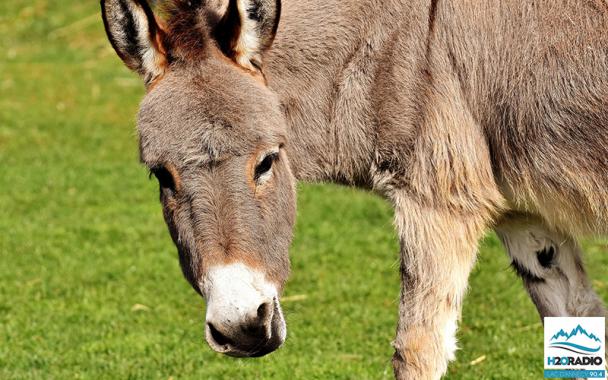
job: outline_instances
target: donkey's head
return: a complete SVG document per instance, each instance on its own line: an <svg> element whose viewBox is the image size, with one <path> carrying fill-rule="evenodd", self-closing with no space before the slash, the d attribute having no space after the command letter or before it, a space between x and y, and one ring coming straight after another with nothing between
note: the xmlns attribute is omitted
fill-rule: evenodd
<svg viewBox="0 0 608 380"><path fill-rule="evenodd" d="M110 42L127 66L142 76L148 90L139 112L138 126L141 159L158 179L165 220L179 252L181 266L186 279L207 301L206 338L213 350L234 356L260 356L276 350L286 339L286 327L279 303L279 297L289 273L288 250L291 240L295 214L295 182L284 149L286 142L286 124L276 96L266 87L263 69L263 55L273 41L280 15L280 2L276 0L232 0L224 7L214 7L201 0L173 0L163 7L164 22L157 18L144 0L101 0L103 16Z"/></svg>

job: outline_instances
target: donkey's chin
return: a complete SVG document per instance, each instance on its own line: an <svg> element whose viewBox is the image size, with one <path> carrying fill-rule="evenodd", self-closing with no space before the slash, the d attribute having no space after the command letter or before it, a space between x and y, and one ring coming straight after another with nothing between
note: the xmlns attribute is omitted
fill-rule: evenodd
<svg viewBox="0 0 608 380"><path fill-rule="evenodd" d="M279 302L275 298L274 302L273 313L270 325L263 336L257 339L253 339L245 334L231 338L229 338L218 331L213 325L207 324L206 329L206 339L209 345L214 351L228 356L242 358L253 358L265 356L275 351L285 342L286 336L286 324Z"/></svg>

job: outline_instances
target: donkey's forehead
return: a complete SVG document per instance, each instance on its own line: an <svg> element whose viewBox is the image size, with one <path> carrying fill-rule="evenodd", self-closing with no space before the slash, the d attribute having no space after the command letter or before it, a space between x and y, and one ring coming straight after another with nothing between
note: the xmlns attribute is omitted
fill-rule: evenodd
<svg viewBox="0 0 608 380"><path fill-rule="evenodd" d="M232 72L227 72L222 82L218 81L218 76L199 75L188 78L172 76L165 79L145 97L140 109L138 124L142 160L149 164L167 162L192 162L217 161L233 155L247 154L263 146L280 144L284 137L284 121L275 97L271 92L247 78L235 78Z"/></svg>

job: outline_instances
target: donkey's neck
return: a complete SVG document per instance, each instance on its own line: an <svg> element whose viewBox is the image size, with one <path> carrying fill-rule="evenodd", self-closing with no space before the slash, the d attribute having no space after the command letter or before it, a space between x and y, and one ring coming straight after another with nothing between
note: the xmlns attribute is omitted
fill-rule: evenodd
<svg viewBox="0 0 608 380"><path fill-rule="evenodd" d="M413 5L404 5L402 1L343 1L333 0L283 1L282 19L273 47L266 57L266 73L270 86L278 95L283 106L289 129L289 156L297 179L316 181L330 181L362 185L370 185L370 169L374 155L377 125L378 87L378 78L385 71L392 52L392 44L397 30L403 27L405 17L400 17Z"/></svg>
<svg viewBox="0 0 608 380"><path fill-rule="evenodd" d="M273 47L266 56L266 73L270 86L278 95L283 106L290 134L288 152L297 179L313 181L330 181L371 187L371 169L376 149L376 139L380 122L377 116L387 98L386 82L393 80L392 70L395 60L395 45L404 46L398 39L415 34L407 32L414 28L425 27L428 19L428 8L416 1L406 2L395 0L363 0L359 1L317 0L306 1L284 0L281 23ZM428 4L429 0L419 0Z"/></svg>

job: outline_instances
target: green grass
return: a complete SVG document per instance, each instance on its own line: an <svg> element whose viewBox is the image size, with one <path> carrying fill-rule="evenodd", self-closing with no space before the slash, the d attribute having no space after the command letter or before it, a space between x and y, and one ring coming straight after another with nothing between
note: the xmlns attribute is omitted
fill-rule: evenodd
<svg viewBox="0 0 608 380"><path fill-rule="evenodd" d="M370 194L334 186L300 185L299 216L291 257L293 273L284 296L299 296L284 305L290 336L281 351L257 360L235 360L213 353L203 341L204 304L183 279L157 200L157 186L138 163L134 118L143 91L138 79L124 68L104 38L97 1L34 1L16 0L0 2L0 292L0 378L89 379L107 378L160 379L391 379L391 342L394 332L398 294L398 248L391 221L391 211L385 202ZM535 310L515 275L508 268L508 261L494 235L484 241L465 305L457 361L450 366L448 379L540 378L542 374L542 329ZM603 298L608 299L606 276L608 241L587 242L589 273ZM469 363L485 354L486 359L475 366Z"/></svg>

